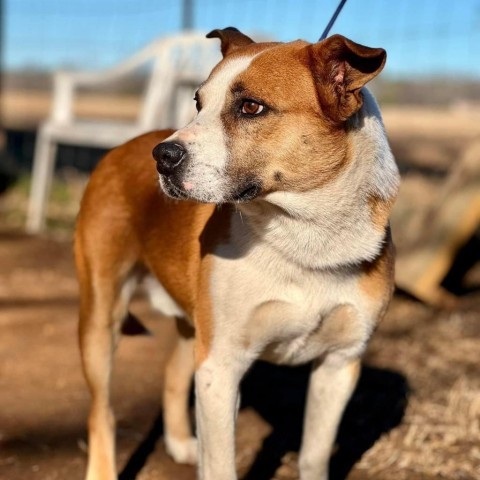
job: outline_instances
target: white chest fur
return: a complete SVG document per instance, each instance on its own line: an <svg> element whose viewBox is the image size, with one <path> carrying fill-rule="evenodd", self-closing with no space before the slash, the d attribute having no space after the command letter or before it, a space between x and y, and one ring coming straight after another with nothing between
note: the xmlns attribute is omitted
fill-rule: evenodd
<svg viewBox="0 0 480 480"><path fill-rule="evenodd" d="M224 348L232 342L250 350L253 358L265 351L265 357L274 362L291 364L302 363L317 357L332 347L323 335L322 325L330 315L341 307L348 307L356 321L346 320L356 328L355 340L352 345L352 331L348 331L348 340L344 346L337 337L338 351L353 348L358 355L358 349L362 349L372 329L374 319L370 318L368 303L357 290L358 274L355 267L346 267L330 271L305 267L294 262L254 234L238 213L232 219L232 241L217 248L211 282L211 291L214 319L213 348Z"/></svg>

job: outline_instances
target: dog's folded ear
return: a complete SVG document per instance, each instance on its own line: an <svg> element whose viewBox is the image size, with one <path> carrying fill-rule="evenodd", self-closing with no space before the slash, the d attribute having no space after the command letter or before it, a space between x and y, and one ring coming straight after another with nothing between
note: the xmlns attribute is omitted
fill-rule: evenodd
<svg viewBox="0 0 480 480"><path fill-rule="evenodd" d="M370 48L356 43L340 35L334 35L322 41L307 47L309 56L309 62L318 91L322 109L332 120L341 122L346 120L361 108L363 100L360 89L369 81L379 74L385 65L386 57L386 51L381 48Z"/></svg>
<svg viewBox="0 0 480 480"><path fill-rule="evenodd" d="M251 38L242 33L237 29L233 27L228 27L224 29L216 29L212 31L205 36L208 38L219 38L221 41L221 50L223 57L224 57L231 53L238 48L248 45L255 42Z"/></svg>

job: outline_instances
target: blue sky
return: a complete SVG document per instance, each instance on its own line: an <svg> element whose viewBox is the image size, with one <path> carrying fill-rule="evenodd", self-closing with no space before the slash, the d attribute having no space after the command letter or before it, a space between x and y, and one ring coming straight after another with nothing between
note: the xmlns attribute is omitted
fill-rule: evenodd
<svg viewBox="0 0 480 480"><path fill-rule="evenodd" d="M5 0L4 33L4 66L8 69L39 68L48 70L68 67L84 69L96 69L110 66L130 55L155 38L178 30L181 26L181 1L175 0ZM465 77L480 79L480 0L348 0L346 5L331 33L341 33L360 43L375 47L380 46L387 49L388 59L386 74L391 77L434 76ZM284 41L300 38L316 42L339 0L193 0L195 5L194 22L195 28L204 31L232 25L246 32L256 32Z"/></svg>

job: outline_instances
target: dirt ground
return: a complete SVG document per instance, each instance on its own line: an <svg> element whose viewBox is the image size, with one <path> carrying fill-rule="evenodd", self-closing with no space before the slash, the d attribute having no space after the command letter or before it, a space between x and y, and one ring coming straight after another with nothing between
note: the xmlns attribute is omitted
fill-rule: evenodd
<svg viewBox="0 0 480 480"><path fill-rule="evenodd" d="M480 294L474 293L464 297L455 311L434 311L409 298L396 296L387 317L376 333L369 347L361 380L343 421L332 465L335 478L364 479L480 479L480 386L478 337L480 333ZM0 347L0 479L27 479L33 480L82 479L86 463L86 419L89 397L81 374L77 344L77 292L70 241L29 237L3 230L0 234L0 323L2 330ZM113 390L113 398L118 424L118 463L121 479L156 480L168 479L187 480L195 478L194 468L174 464L166 455L163 444L161 415L162 369L173 327L172 321L152 314L144 300L137 299L132 310L154 331L154 337L124 337L118 350ZM249 480L298 478L296 459L300 436L302 411L309 366L292 369L258 364L244 381L242 406L238 423L238 469Z"/></svg>

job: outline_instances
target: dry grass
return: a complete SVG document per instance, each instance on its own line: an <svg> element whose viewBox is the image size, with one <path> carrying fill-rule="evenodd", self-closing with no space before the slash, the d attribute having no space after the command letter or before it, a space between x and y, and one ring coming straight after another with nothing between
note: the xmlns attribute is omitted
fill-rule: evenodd
<svg viewBox="0 0 480 480"><path fill-rule="evenodd" d="M480 300L478 295L476 299L465 300L463 307L454 312L436 313L425 311L422 316L419 305L395 303L388 319L390 323L382 327L373 341L367 360L400 371L408 378L412 391L402 424L377 442L366 454L358 465L359 469L368 471L370 477L405 479L424 478L473 479L480 477L480 375L478 371L480 352L478 337L480 333L479 314ZM414 321L405 319L406 315L414 317Z"/></svg>

